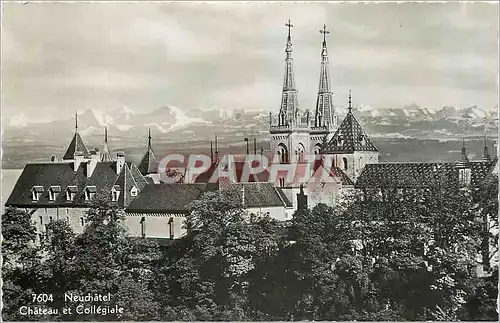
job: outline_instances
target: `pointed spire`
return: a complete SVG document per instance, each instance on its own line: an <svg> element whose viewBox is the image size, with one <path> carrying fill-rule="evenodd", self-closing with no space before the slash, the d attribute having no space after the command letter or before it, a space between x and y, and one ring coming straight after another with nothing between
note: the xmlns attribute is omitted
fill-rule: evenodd
<svg viewBox="0 0 500 323"><path fill-rule="evenodd" d="M75 113L75 132L78 132L78 115L76 110Z"/></svg>
<svg viewBox="0 0 500 323"><path fill-rule="evenodd" d="M469 163L469 161L467 155L465 143L465 138L463 138L462 142L461 155L460 159L457 164L457 166L462 168L466 168Z"/></svg>
<svg viewBox="0 0 500 323"><path fill-rule="evenodd" d="M213 143L211 139L210 144L210 158L212 164L214 162L213 147Z"/></svg>
<svg viewBox="0 0 500 323"><path fill-rule="evenodd" d="M152 149L151 142L151 130L149 127L148 132L148 146L147 150L140 163L138 167L140 171L144 176L150 174L154 173L158 171L158 165L155 154L154 153Z"/></svg>
<svg viewBox="0 0 500 323"><path fill-rule="evenodd" d="M326 28L326 23L321 31L320 29L320 33L323 34L322 52L322 54L321 54L324 60L328 60L327 45L326 39L326 35L330 33Z"/></svg>
<svg viewBox="0 0 500 323"><path fill-rule="evenodd" d="M295 87L292 52L291 29L293 26L290 20L285 24L288 28L288 33L286 47L285 72L283 84L281 105L280 110L280 114L286 117L280 117L278 121L278 126L285 126L296 123L296 111L298 108L297 91Z"/></svg>
<svg viewBox="0 0 500 323"><path fill-rule="evenodd" d="M484 135L484 148L483 159L482 157L483 162L490 162L491 160L491 155L490 157L487 145L487 141L486 132Z"/></svg>
<svg viewBox="0 0 500 323"><path fill-rule="evenodd" d="M352 113L352 100L351 89L349 89L348 105L348 112L351 113Z"/></svg>
<svg viewBox="0 0 500 323"><path fill-rule="evenodd" d="M101 161L104 162L110 161L112 160L110 150L109 152L108 143L108 135L107 126L105 126L104 146L101 156Z"/></svg>
<svg viewBox="0 0 500 323"><path fill-rule="evenodd" d="M323 39L321 57L322 57L321 62L319 85L316 105L315 120L314 125L317 127L327 127L332 128L336 127L336 120L333 107L333 95L330 89L331 86L330 81L327 49L326 36L329 32L325 24L320 32Z"/></svg>
<svg viewBox="0 0 500 323"><path fill-rule="evenodd" d="M151 130L149 127L148 132L148 149L151 149L151 137L152 139L151 134Z"/></svg>

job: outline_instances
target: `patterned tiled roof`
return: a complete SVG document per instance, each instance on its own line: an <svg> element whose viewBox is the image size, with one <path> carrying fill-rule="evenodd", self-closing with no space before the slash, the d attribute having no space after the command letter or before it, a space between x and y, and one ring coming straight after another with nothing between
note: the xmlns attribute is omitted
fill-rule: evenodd
<svg viewBox="0 0 500 323"><path fill-rule="evenodd" d="M71 160L75 159L75 154L80 153L86 158L90 157L90 153L84 143L81 137L78 132L75 132L75 133L63 157L63 160Z"/></svg>
<svg viewBox="0 0 500 323"><path fill-rule="evenodd" d="M146 183L144 179L140 179L138 172L133 164L127 162L118 176L116 173L116 162L98 162L90 177L87 177L87 164L83 162L75 172L73 168L74 163L52 163L30 164L26 165L17 182L6 204L19 207L53 207L57 206L64 207L84 207L89 205L93 201L85 201L85 188L94 186L96 194L95 200L111 200L111 191L114 185L120 185L122 191L126 190L130 191L130 184L137 184L138 188L144 187ZM53 202L49 197L49 187L58 186L62 189ZM38 201L33 201L31 189L38 186L45 188L40 195ZM66 195L67 191L76 193L72 202L66 199ZM120 195L123 199L117 204L123 206L124 201L122 193Z"/></svg>
<svg viewBox="0 0 500 323"><path fill-rule="evenodd" d="M434 187L445 184L458 185L459 176L456 162L436 162L434 163L392 163L370 164L366 165L356 182L355 186L359 188L375 188L388 187L411 188ZM496 163L492 162L475 161L467 163L471 170L471 185L478 185L492 169Z"/></svg>
<svg viewBox="0 0 500 323"><path fill-rule="evenodd" d="M371 151L378 152L378 149L363 130L361 126L350 110L347 115L331 139L322 150L323 153L351 153L355 151Z"/></svg>

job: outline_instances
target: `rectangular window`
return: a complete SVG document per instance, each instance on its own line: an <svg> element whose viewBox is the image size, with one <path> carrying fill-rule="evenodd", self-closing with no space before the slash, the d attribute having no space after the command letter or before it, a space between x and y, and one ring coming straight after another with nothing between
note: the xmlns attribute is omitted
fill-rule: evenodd
<svg viewBox="0 0 500 323"><path fill-rule="evenodd" d="M69 209L67 208L65 210L67 215L69 213Z"/></svg>
<svg viewBox="0 0 500 323"><path fill-rule="evenodd" d="M44 217L40 216L39 215L40 225L43 225L43 218Z"/></svg>
<svg viewBox="0 0 500 323"><path fill-rule="evenodd" d="M53 220L52 216L49 216L49 222L52 222Z"/></svg>
<svg viewBox="0 0 500 323"><path fill-rule="evenodd" d="M170 239L173 239L174 237L174 219L172 216L169 220L168 224L169 226L169 233Z"/></svg>
<svg viewBox="0 0 500 323"><path fill-rule="evenodd" d="M69 225L70 223L70 218L68 217L66 217L66 221Z"/></svg>
<svg viewBox="0 0 500 323"><path fill-rule="evenodd" d="M144 238L145 238L146 234L145 229L145 217L142 217L140 221L141 229L141 237Z"/></svg>
<svg viewBox="0 0 500 323"><path fill-rule="evenodd" d="M80 218L81 226L84 226L85 225L85 221L83 217Z"/></svg>

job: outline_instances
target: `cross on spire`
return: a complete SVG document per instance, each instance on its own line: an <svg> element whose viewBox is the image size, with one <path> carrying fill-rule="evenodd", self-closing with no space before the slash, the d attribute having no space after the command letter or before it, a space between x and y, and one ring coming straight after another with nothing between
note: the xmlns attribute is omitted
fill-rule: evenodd
<svg viewBox="0 0 500 323"><path fill-rule="evenodd" d="M76 110L75 112L75 130L77 133L78 129L78 115Z"/></svg>
<svg viewBox="0 0 500 323"><path fill-rule="evenodd" d="M326 28L326 24L325 23L322 30L320 30L321 35L322 33L323 35L323 43L326 44L326 35L330 33Z"/></svg>
<svg viewBox="0 0 500 323"><path fill-rule="evenodd" d="M284 25L288 27L288 40L292 39L291 38L291 28L295 26L292 23L291 25L291 21L290 19L287 21L289 22Z"/></svg>

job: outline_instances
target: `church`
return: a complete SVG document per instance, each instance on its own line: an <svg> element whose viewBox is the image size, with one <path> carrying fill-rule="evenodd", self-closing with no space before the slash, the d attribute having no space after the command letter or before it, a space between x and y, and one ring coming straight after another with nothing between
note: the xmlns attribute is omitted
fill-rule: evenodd
<svg viewBox="0 0 500 323"><path fill-rule="evenodd" d="M352 105L352 94L348 92L348 113L339 124L333 101L329 70L326 25L322 30L322 39L319 84L314 114L300 109L293 67L293 46L291 32L292 25L289 20L285 51L285 70L279 112L275 115L269 114L270 158L276 165L305 165L306 176L314 180L318 173L326 171L330 180L319 183L311 180L301 183L282 175L272 176L268 168L243 180L241 174L244 163L234 163L236 178L212 183L208 180L224 161L218 155L218 147L216 141L215 158L211 152L211 164L207 171L189 181L181 183L167 183L161 180L159 163L153 150L151 133L149 133L146 150L138 166L127 160L123 152L112 153L108 145L108 134L105 128L103 149L88 150L78 130L77 114L74 134L60 161L54 156L46 163L27 164L5 205L24 209L29 213L41 239L46 230L46 226L49 222L60 219L67 221L77 234L85 228L85 214L95 201L103 200L124 210L126 223L130 235L136 237L174 239L179 238L186 234L184 222L190 203L198 199L207 192L227 191L234 195L248 214L266 214L280 221L289 221L298 207L312 207L320 202L336 206L344 191L357 190L368 196L380 196L387 189L405 190L430 188L445 180L456 185L480 185L488 175L498 171L498 157L489 155L486 139L482 161L469 161L464 143L461 154L455 162L411 163L407 162L383 163L379 162L380 151L364 130L355 116ZM182 176L186 176L190 170L184 168Z"/></svg>

